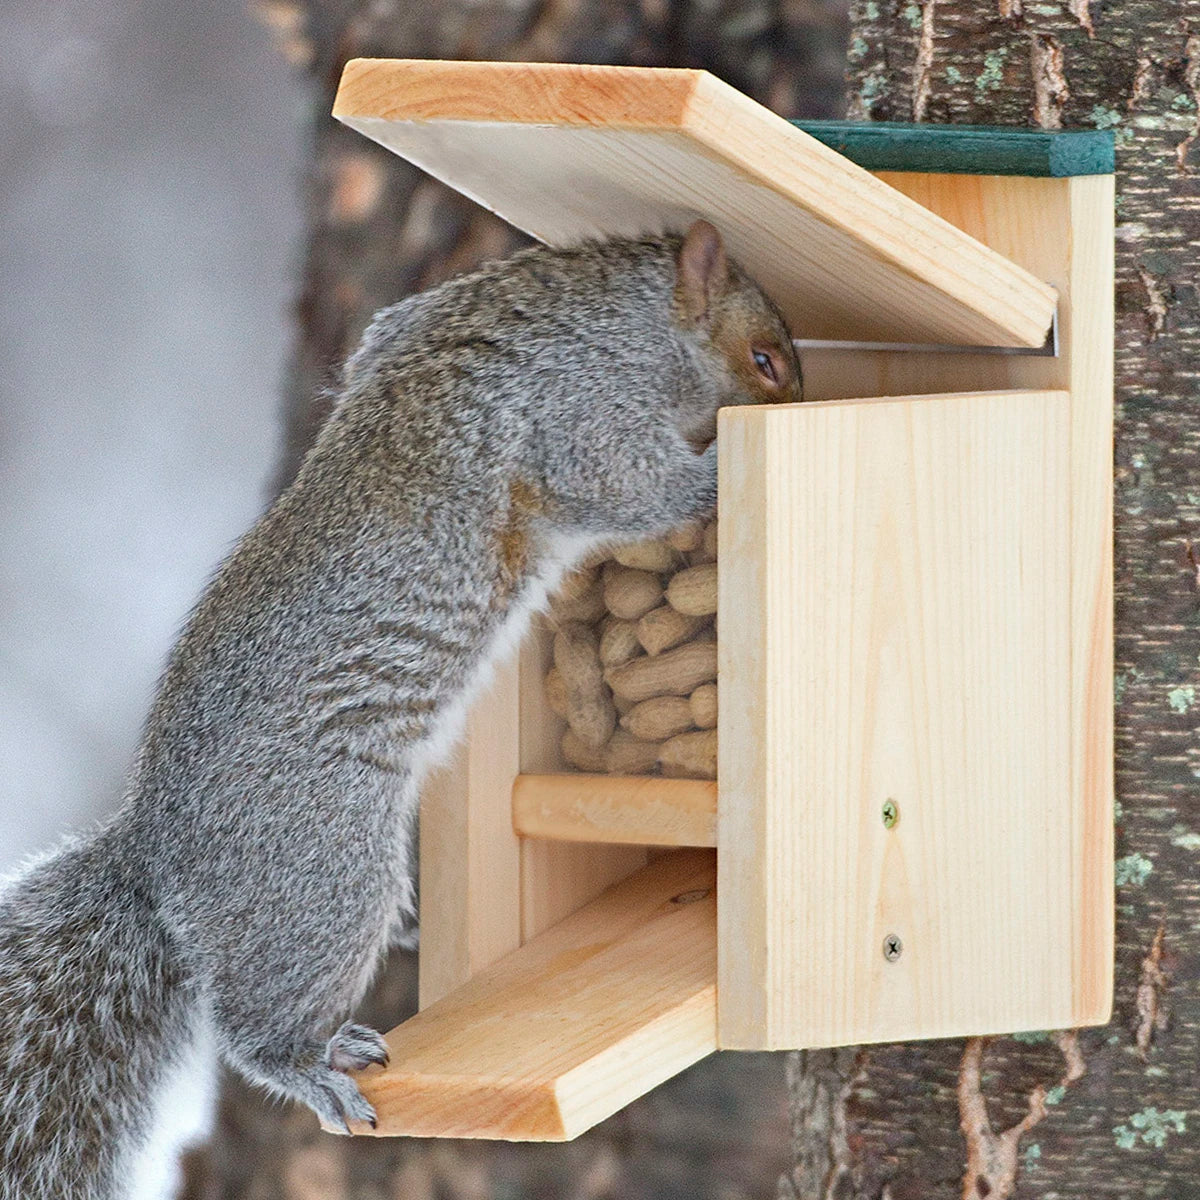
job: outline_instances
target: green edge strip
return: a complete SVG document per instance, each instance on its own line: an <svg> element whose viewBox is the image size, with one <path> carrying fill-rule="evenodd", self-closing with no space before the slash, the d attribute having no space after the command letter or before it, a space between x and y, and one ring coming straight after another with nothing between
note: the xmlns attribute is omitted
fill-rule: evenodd
<svg viewBox="0 0 1200 1200"><path fill-rule="evenodd" d="M884 122L800 121L791 123L867 170L1053 177L1110 174L1115 170L1114 138L1111 130L1052 131L984 126L911 124Z"/></svg>

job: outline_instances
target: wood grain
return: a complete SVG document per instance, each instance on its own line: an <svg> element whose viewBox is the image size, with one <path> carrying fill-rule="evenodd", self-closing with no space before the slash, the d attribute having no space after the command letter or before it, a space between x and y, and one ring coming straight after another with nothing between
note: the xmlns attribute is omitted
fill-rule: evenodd
<svg viewBox="0 0 1200 1200"><path fill-rule="evenodd" d="M719 224L734 254L782 306L798 337L1038 346L1043 343L1057 299L1051 287L706 72L556 64L439 62L418 60L353 60L346 66L333 115L542 240L557 245L607 233L631 235L675 227L701 214Z"/></svg>
<svg viewBox="0 0 1200 1200"><path fill-rule="evenodd" d="M522 837L574 842L703 847L716 847L717 784L707 780L630 777L564 773L545 775L520 774L513 785L512 808L514 829Z"/></svg>
<svg viewBox="0 0 1200 1200"><path fill-rule="evenodd" d="M363 1072L358 1081L379 1115L377 1134L546 1141L572 1138L716 1048L715 862L711 851L682 851L664 856L388 1034L392 1065Z"/></svg>
<svg viewBox="0 0 1200 1200"><path fill-rule="evenodd" d="M1072 793L1070 617L1071 416L1066 392L1045 391L837 402L721 411L721 610L741 615L721 628L720 1042L731 1048L807 1047L1056 1027L1071 1023L1079 1008L1075 933L1087 919L1077 794ZM886 962L882 944L891 933L903 940L900 960ZM880 819L889 798L900 808L894 829Z"/></svg>
<svg viewBox="0 0 1200 1200"><path fill-rule="evenodd" d="M520 669L515 658L499 667L488 690L478 698L468 718L465 738L446 767L433 776L423 790L420 815L420 894L421 946L419 964L419 1003L425 1008L519 945L521 936L520 844L510 824L510 786L519 769L518 711L515 703Z"/></svg>
<svg viewBox="0 0 1200 1200"><path fill-rule="evenodd" d="M1060 297L1058 358L876 353L810 352L804 356L806 394L816 398L1002 388L1067 388L1071 394L1072 517L1071 521L1072 621L1071 625L1073 812L1076 816L1078 891L1087 898L1073 933L1077 1009L1072 1024L1102 1024L1111 1012L1114 974L1113 567L1113 327L1114 181L1109 175L1066 179L1033 179L902 173L882 176L893 186L1055 285Z"/></svg>
<svg viewBox="0 0 1200 1200"><path fill-rule="evenodd" d="M1079 919L1073 927L1073 969L1077 984L1074 1025L1105 1024L1111 1019L1114 985L1115 898L1114 894L1115 798L1114 753L1113 376L1114 276L1114 181L1111 176L1071 179L1068 190L1072 246L1071 285L1074 290L1070 334L1073 349L1067 365L1071 395L1071 661L1072 813L1077 873L1072 885L1080 900Z"/></svg>

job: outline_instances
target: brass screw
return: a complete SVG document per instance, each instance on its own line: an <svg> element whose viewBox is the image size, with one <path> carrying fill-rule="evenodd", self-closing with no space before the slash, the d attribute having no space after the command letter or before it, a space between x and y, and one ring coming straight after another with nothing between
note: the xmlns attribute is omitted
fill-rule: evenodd
<svg viewBox="0 0 1200 1200"><path fill-rule="evenodd" d="M889 799L884 804L882 808L882 818L885 828L891 829L897 824L898 818L898 807L894 801Z"/></svg>
<svg viewBox="0 0 1200 1200"><path fill-rule="evenodd" d="M901 940L896 934L889 934L884 940L883 947L883 951L885 959L890 962L895 962L901 955L903 948Z"/></svg>

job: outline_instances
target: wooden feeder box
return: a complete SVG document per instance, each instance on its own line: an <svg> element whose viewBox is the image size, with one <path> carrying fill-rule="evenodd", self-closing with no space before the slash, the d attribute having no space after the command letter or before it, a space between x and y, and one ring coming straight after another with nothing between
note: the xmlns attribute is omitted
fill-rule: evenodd
<svg viewBox="0 0 1200 1200"><path fill-rule="evenodd" d="M549 655L546 630L532 635L471 713L466 744L421 804L421 1012L389 1034L392 1064L360 1077L380 1116L378 1133L541 1140L570 1139L713 1050L799 1048L1104 1024L1110 1015L1113 952L1111 452L1113 311L1113 149L1109 134L787 122L704 72L543 64L354 60L345 68L334 115L548 244L675 228L703 215L784 310L802 347L805 404L724 409L719 416L719 783L566 773L541 686Z"/></svg>

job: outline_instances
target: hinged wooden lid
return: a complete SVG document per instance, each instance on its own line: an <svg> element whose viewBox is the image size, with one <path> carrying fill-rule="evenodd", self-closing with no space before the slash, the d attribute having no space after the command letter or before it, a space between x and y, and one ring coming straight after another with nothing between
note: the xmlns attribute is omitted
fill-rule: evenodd
<svg viewBox="0 0 1200 1200"><path fill-rule="evenodd" d="M733 253L781 305L797 337L1033 347L1043 344L1057 303L1054 289L754 101L704 71L555 64L358 59L346 64L333 115L546 243L563 244L599 235L632 235L682 227L699 215L718 223Z"/></svg>

